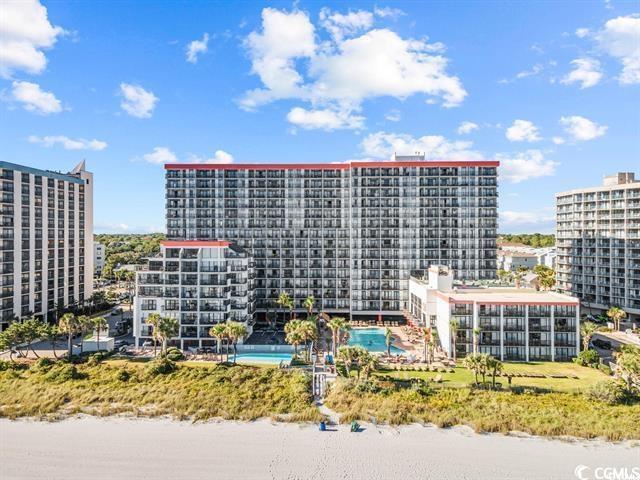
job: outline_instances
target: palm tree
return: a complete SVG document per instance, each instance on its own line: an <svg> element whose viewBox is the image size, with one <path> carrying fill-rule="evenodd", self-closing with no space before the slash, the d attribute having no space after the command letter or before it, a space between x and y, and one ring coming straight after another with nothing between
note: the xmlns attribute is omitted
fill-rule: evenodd
<svg viewBox="0 0 640 480"><path fill-rule="evenodd" d="M80 354L84 353L83 352L84 335L88 329L91 323L91 319L88 316L84 315L80 315L78 318L79 325L80 341Z"/></svg>
<svg viewBox="0 0 640 480"><path fill-rule="evenodd" d="M104 317L98 317L92 318L92 321L93 327L96 332L97 346L97 351L100 351L100 334L101 330L103 330L107 329L108 325L108 323Z"/></svg>
<svg viewBox="0 0 640 480"><path fill-rule="evenodd" d="M157 349L158 333L159 325L161 320L161 316L157 313L152 313L147 316L146 323L152 327L152 336L154 344L154 356L158 355L157 354Z"/></svg>
<svg viewBox="0 0 640 480"><path fill-rule="evenodd" d="M307 298L303 301L303 307L308 310L307 311L307 318L310 318L312 314L314 306L315 301L314 297L310 295L310 296L305 297Z"/></svg>
<svg viewBox="0 0 640 480"><path fill-rule="evenodd" d="M456 345L458 329L459 329L459 324L457 320L451 320L450 323L450 330L452 350L452 357L454 361L455 362L457 358Z"/></svg>
<svg viewBox="0 0 640 480"><path fill-rule="evenodd" d="M237 352L237 343L239 338L243 338L249 333L246 327L242 322L228 321L226 324L226 333L230 341L233 345L234 351L234 358L233 363L236 364Z"/></svg>
<svg viewBox="0 0 640 480"><path fill-rule="evenodd" d="M293 312L294 302L293 300L287 292L281 292L276 302L281 308L285 308L289 309L290 313L290 315L289 319L292 320L293 318Z"/></svg>
<svg viewBox="0 0 640 480"><path fill-rule="evenodd" d="M158 325L158 337L162 342L162 353L166 355L167 345L167 340L177 335L179 331L179 323L177 319L172 317L162 317Z"/></svg>
<svg viewBox="0 0 640 480"><path fill-rule="evenodd" d="M387 350L387 356L390 357L390 353L393 337L393 333L390 328L387 327L385 331L385 342Z"/></svg>
<svg viewBox="0 0 640 480"><path fill-rule="evenodd" d="M332 351L334 358L337 356L338 345L339 341L339 334L341 330L348 330L349 326L344 317L333 317L326 325L331 329L332 333Z"/></svg>
<svg viewBox="0 0 640 480"><path fill-rule="evenodd" d="M525 274L528 272L528 268L521 266L520 265L514 274L515 286L518 290L521 286L521 282Z"/></svg>
<svg viewBox="0 0 640 480"><path fill-rule="evenodd" d="M478 353L478 348L481 329L477 327L473 329L473 353Z"/></svg>
<svg viewBox="0 0 640 480"><path fill-rule="evenodd" d="M478 375L481 369L481 355L475 353L468 355L464 358L462 362L463 366L470 370L474 373L475 384L478 385Z"/></svg>
<svg viewBox="0 0 640 480"><path fill-rule="evenodd" d="M616 375L621 377L626 383L628 392L632 392L635 385L635 391L640 385L640 347L629 345L622 345L619 352L614 353L616 360Z"/></svg>
<svg viewBox="0 0 640 480"><path fill-rule="evenodd" d="M347 378L349 378L352 365L358 353L356 349L361 347L343 346L339 348L337 358L342 361L345 367Z"/></svg>
<svg viewBox="0 0 640 480"><path fill-rule="evenodd" d="M434 360L436 345L438 342L438 330L435 330L431 329L431 338L429 341L429 363L430 363Z"/></svg>
<svg viewBox="0 0 640 480"><path fill-rule="evenodd" d="M219 323L211 327L209 331L209 335L217 339L217 349L219 356L219 361L222 362L222 341L226 338L227 332L226 325L223 323Z"/></svg>
<svg viewBox="0 0 640 480"><path fill-rule="evenodd" d="M501 374L503 370L503 363L495 357L489 355L489 356L485 357L486 368L491 372L492 380L492 388L496 389L495 388L496 382L496 376Z"/></svg>
<svg viewBox="0 0 640 480"><path fill-rule="evenodd" d="M65 313L60 319L58 326L59 331L68 335L68 357L70 360L73 353L72 346L72 341L73 337L81 328L80 323L77 317L72 313Z"/></svg>
<svg viewBox="0 0 640 480"><path fill-rule="evenodd" d="M57 360L59 358L57 354L56 346L56 342L58 334L59 334L58 327L55 325L44 324L43 333L51 345L51 348L54 356Z"/></svg>
<svg viewBox="0 0 640 480"><path fill-rule="evenodd" d="M314 320L301 321L298 328L298 332L302 340L307 346L307 351L306 353L308 363L311 361L311 345L313 341L317 339L318 335L318 330L316 324Z"/></svg>
<svg viewBox="0 0 640 480"><path fill-rule="evenodd" d="M595 323L588 321L581 323L580 328L580 333L582 337L583 349L585 351L589 349L589 345L592 337L599 329L599 328Z"/></svg>
<svg viewBox="0 0 640 480"><path fill-rule="evenodd" d="M607 311L606 315L613 321L614 325L616 331L618 331L620 327L620 323L622 319L626 318L627 314L624 310L618 307L612 307Z"/></svg>
<svg viewBox="0 0 640 480"><path fill-rule="evenodd" d="M375 371L378 366L377 358L366 350L362 348L363 349L357 350L356 361L358 365L359 372L362 371L364 378L367 379L372 371Z"/></svg>
<svg viewBox="0 0 640 480"><path fill-rule="evenodd" d="M300 331L300 327L301 321L293 319L289 321L285 326L286 342L294 346L294 353L297 357L297 349L298 345L304 341Z"/></svg>
<svg viewBox="0 0 640 480"><path fill-rule="evenodd" d="M507 271L503 269L498 269L497 274L498 278L501 283L508 283L509 281L510 272Z"/></svg>

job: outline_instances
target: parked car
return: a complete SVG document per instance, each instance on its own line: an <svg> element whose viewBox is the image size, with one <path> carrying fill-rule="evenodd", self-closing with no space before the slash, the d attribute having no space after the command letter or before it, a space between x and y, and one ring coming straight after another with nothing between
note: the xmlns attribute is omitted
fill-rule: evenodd
<svg viewBox="0 0 640 480"><path fill-rule="evenodd" d="M114 343L114 347L117 349L121 348L119 347L127 346L132 344L132 342L128 340L116 340Z"/></svg>
<svg viewBox="0 0 640 480"><path fill-rule="evenodd" d="M605 340L599 339L595 339L590 342L593 346L603 350L611 350L612 348L611 342Z"/></svg>

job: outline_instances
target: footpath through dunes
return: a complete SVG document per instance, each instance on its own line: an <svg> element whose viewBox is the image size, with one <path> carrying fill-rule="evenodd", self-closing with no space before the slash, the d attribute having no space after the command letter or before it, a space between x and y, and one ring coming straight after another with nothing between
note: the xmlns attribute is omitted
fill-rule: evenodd
<svg viewBox="0 0 640 480"><path fill-rule="evenodd" d="M232 479L338 479L371 480L392 478L453 480L464 479L510 480L518 478L551 480L573 478L576 467L585 466L592 474L597 467L631 468L640 464L640 449L629 442L614 444L597 441L570 442L532 437L505 436L497 434L479 435L464 427L445 429L412 425L395 428L363 424L360 433L350 433L348 425L333 426L325 432L310 424L271 423L267 420L248 422L221 421L192 424L163 418L139 419L117 417L101 418L82 416L55 422L1 420L0 476L3 480L52 478L77 479L147 478ZM88 452L86 445L96 446Z"/></svg>

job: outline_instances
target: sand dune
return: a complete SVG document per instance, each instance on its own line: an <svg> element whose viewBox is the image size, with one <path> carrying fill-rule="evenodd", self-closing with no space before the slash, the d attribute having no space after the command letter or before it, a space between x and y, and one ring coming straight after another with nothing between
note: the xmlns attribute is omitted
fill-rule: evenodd
<svg viewBox="0 0 640 480"><path fill-rule="evenodd" d="M165 479L397 479L492 479L573 479L576 466L585 465L591 469L600 466L632 467L640 464L640 448L631 444L613 444L602 442L568 442L529 437L494 435L478 435L466 428L442 429L415 425L398 428L367 426L361 433L350 433L345 425L328 432L320 432L312 425L274 424L265 420L250 423L232 422L216 422L193 424L165 419L142 419L82 417L51 423L22 420L18 421L0 420L0 479Z"/></svg>

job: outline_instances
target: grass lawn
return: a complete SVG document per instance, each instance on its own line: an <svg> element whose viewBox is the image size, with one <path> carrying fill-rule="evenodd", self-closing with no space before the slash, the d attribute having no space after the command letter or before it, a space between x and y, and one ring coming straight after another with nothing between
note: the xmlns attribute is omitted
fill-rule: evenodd
<svg viewBox="0 0 640 480"><path fill-rule="evenodd" d="M133 362L125 360L115 360L95 365L85 364L76 365L76 371L68 364L61 362L45 368L32 367L27 370L6 369L0 372L0 416L9 418L34 417L53 419L77 413L86 413L99 416L126 413L141 416L169 415L179 419L204 420L214 418L249 420L264 417L295 421L317 421L321 416L313 405L310 390L310 377L299 370L286 371L272 368L259 368L247 366L211 366L180 364L174 373L153 375L147 371L147 362Z"/></svg>
<svg viewBox="0 0 640 480"><path fill-rule="evenodd" d="M579 378L540 378L512 377L512 386L521 386L541 388L564 392L576 392L584 390L600 380L605 380L609 376L598 370L587 367L583 367L573 363L555 362L534 362L530 363L504 363L504 373L536 374L576 376ZM410 371L382 370L377 371L375 375L388 375L392 377L401 379L418 378L433 380L439 374L443 380L441 384L432 384L436 386L463 388L468 387L474 380L473 373L464 367L457 367L454 373L418 372ZM503 376L496 379L497 382L501 382L505 387L508 383L507 378Z"/></svg>

